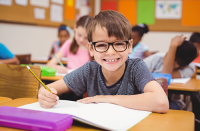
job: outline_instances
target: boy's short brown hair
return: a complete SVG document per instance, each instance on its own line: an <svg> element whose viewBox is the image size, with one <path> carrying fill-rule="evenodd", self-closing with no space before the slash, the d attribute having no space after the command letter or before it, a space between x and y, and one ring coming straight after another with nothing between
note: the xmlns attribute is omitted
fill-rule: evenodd
<svg viewBox="0 0 200 131"><path fill-rule="evenodd" d="M88 41L91 42L92 42L92 36L94 31L95 31L97 25L103 28L103 27L107 29L108 35L109 37L114 36L119 39L124 40L130 40L131 38L131 26L127 18L122 14L118 12L110 10L106 10L101 12L92 19L90 21L86 28L87 32Z"/></svg>

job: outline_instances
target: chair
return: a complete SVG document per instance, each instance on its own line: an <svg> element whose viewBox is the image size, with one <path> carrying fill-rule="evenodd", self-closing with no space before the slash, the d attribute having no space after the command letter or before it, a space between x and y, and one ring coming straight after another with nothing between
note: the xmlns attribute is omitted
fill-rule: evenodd
<svg viewBox="0 0 200 131"><path fill-rule="evenodd" d="M19 59L20 63L21 64L30 64L31 63L30 58L31 60L31 54L25 54L21 55L14 55Z"/></svg>
<svg viewBox="0 0 200 131"><path fill-rule="evenodd" d="M5 97L9 97L13 99L26 97L27 98L37 98L38 92L39 86L40 88L40 84L39 82L27 68L26 66L15 65L1 64L0 65L0 96ZM39 66L30 66L30 67L40 79L41 76L41 70Z"/></svg>
<svg viewBox="0 0 200 131"><path fill-rule="evenodd" d="M168 82L166 78L156 78L157 81L161 86L165 92L168 97Z"/></svg>

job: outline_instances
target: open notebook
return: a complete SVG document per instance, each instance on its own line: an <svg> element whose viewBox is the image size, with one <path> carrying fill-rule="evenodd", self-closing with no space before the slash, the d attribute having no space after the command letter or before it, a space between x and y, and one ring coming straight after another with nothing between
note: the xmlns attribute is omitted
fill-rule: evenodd
<svg viewBox="0 0 200 131"><path fill-rule="evenodd" d="M37 110L58 113L69 114L73 116L73 119L75 119L84 123L94 126L104 129L109 130L118 130L122 131L130 129L133 126L149 115L151 112L146 111L142 111L130 109L120 106L112 104L107 103L91 104L84 104L72 101L62 100L58 100L61 102L58 104L51 109L47 109L41 108L38 102L31 104L25 105L18 108Z"/></svg>

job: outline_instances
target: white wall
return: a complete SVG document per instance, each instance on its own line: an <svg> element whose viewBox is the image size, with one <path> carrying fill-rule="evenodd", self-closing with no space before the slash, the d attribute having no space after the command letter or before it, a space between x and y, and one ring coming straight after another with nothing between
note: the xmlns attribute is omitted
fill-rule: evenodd
<svg viewBox="0 0 200 131"><path fill-rule="evenodd" d="M41 57L48 56L48 55L50 51L53 41L57 40L57 28L53 27L46 27L40 26L28 25L14 24L0 23L0 42L1 42L7 46L14 54L20 54L31 53L33 58L43 56ZM144 35L142 42L146 44L149 48L150 51L156 51L167 52L170 42L171 38L172 38L177 35L182 34L183 34L189 38L191 34L190 32L155 32L151 31Z"/></svg>
<svg viewBox="0 0 200 131"><path fill-rule="evenodd" d="M159 32L151 31L149 32L143 36L142 42L146 44L148 46L150 51L154 51L167 52L169 48L170 42L172 38L178 35L181 35L182 34L187 37L187 41L189 39L192 33L190 32Z"/></svg>
<svg viewBox="0 0 200 131"><path fill-rule="evenodd" d="M5 45L15 54L21 54L30 53L32 54L32 58L42 56L48 56L49 53L52 45L53 41L57 40L57 28L53 27L46 27L40 26L28 25L14 24L0 23L0 42L1 42Z"/></svg>

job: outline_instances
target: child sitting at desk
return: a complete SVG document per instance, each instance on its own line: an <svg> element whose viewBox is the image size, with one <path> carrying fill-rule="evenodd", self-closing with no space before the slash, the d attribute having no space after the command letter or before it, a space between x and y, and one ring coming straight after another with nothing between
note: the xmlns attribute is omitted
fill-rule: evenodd
<svg viewBox="0 0 200 131"><path fill-rule="evenodd" d="M0 63L5 64L20 64L20 63L17 57L9 51L6 47L6 46L1 43L0 44Z"/></svg>
<svg viewBox="0 0 200 131"><path fill-rule="evenodd" d="M75 31L75 35L73 40L67 40L62 47L59 52L54 56L58 57L56 58L60 60L62 59L60 58L67 57L67 67L64 67L60 65L56 65L58 64L58 62L55 57L51 57L53 58L47 63L47 66L51 67L57 70L58 73L68 73L68 69L76 69L83 65L89 61L91 60L88 49L87 44L88 43L86 30L86 26L91 18L93 18L90 16L83 16L77 21Z"/></svg>
<svg viewBox="0 0 200 131"><path fill-rule="evenodd" d="M139 24L139 25L132 27L131 38L133 39L132 52L130 55L129 53L129 57L132 58L139 58L143 59L151 55L149 51L148 52L148 47L145 45L141 43L141 40L145 32L146 34L149 30L147 25L145 24Z"/></svg>
<svg viewBox="0 0 200 131"><path fill-rule="evenodd" d="M167 53L166 54L162 53L157 53L150 56L144 59L144 61L149 69L151 69L151 72L156 73L167 73L172 75L172 78L181 78L192 77L195 72L195 67L191 62L195 59L197 52L196 53L196 48L191 42L187 41L185 41L185 37L181 36L177 36L172 39L171 42L170 47ZM180 95L174 95L170 96L169 94L170 104L170 108L173 109L183 109L185 105L180 98Z"/></svg>
<svg viewBox="0 0 200 131"><path fill-rule="evenodd" d="M200 53L199 55L200 49L200 33L196 32L194 32L190 38L190 41L196 46L197 50L197 56L193 62L198 63L200 63Z"/></svg>
<svg viewBox="0 0 200 131"><path fill-rule="evenodd" d="M115 11L107 10L102 12L101 12L93 19L89 23L87 27L87 34L89 43L88 44L89 51L91 56L94 56L95 61L91 61L86 63L86 64L72 72L64 76L64 78L51 84L47 85L51 89L52 93L47 91L44 87L40 88L38 97L41 107L46 108L50 108L57 104L57 100L59 99L57 95L64 93L74 92L77 96L81 97L87 91L89 97L79 100L78 102L85 103L110 103L133 109L143 110L164 113L168 111L169 105L167 97L164 91L160 85L155 80L151 73L142 60L137 58L135 59L128 59L128 54L132 52L132 45L133 41L131 38L131 26L127 18L120 13Z"/></svg>
<svg viewBox="0 0 200 131"><path fill-rule="evenodd" d="M53 54L54 54L58 53L60 49L66 40L69 39L71 30L71 28L65 25L61 25L58 30L58 35L59 41L55 41L52 46L51 53L50 51L49 59L51 59Z"/></svg>

